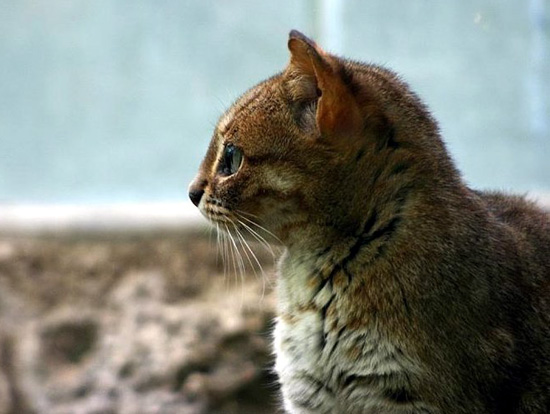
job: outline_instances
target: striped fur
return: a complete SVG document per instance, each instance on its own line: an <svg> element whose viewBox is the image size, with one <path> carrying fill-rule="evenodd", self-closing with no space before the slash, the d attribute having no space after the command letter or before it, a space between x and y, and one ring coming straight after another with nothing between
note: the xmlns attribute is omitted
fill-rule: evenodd
<svg viewBox="0 0 550 414"><path fill-rule="evenodd" d="M279 263L278 312L274 344L285 409L290 414L349 414L378 413L401 414L546 414L550 412L550 221L548 215L522 198L470 190L462 181L440 137L437 124L419 98L394 74L385 68L348 61L326 53L305 36L293 30L289 38L290 62L285 70L248 91L221 117L198 175L189 188L202 213L219 228L241 238L248 237L282 244L286 250ZM218 173L229 145L243 152L241 168L229 175Z"/></svg>

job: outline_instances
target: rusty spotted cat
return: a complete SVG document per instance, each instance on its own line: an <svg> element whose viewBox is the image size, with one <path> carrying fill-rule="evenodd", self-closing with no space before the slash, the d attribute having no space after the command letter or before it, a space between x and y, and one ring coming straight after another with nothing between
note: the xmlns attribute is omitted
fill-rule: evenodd
<svg viewBox="0 0 550 414"><path fill-rule="evenodd" d="M368 413L409 414L550 414L550 215L522 197L471 190L462 180L440 136L438 126L423 103L398 76L386 68L343 59L325 52L313 41L295 30L289 36L290 63L283 71L249 90L221 117L197 177L190 186L190 199L211 222L230 232L277 238L285 248L278 267L278 316L274 334L275 368L280 381L285 410L292 414L364 414Z"/></svg>

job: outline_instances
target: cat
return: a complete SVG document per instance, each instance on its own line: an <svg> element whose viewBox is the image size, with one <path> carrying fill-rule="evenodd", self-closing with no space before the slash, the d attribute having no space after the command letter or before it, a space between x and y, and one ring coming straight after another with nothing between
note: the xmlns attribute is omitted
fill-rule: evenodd
<svg viewBox="0 0 550 414"><path fill-rule="evenodd" d="M231 232L276 237L285 248L278 267L278 313L274 335L275 369L280 381L284 407L291 414L423 413L428 414L550 414L550 215L523 198L494 192L474 191L464 184L439 134L438 127L425 105L396 74L386 68L339 58L322 50L314 41L297 31L289 32L290 63L282 72L258 84L239 98L220 119L200 169L189 189L190 199L211 222Z"/></svg>

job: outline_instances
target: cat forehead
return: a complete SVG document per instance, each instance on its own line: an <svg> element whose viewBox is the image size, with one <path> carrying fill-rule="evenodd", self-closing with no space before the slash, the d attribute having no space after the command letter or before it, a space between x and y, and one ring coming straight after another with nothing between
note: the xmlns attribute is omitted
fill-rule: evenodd
<svg viewBox="0 0 550 414"><path fill-rule="evenodd" d="M235 121L242 119L246 115L252 115L261 113L258 109L266 108L268 103L275 97L274 91L278 89L276 86L279 74L262 82L247 91L236 100L227 111L223 114L218 122L217 127L218 132L224 137L230 134Z"/></svg>
<svg viewBox="0 0 550 414"><path fill-rule="evenodd" d="M235 121L239 114L240 114L255 101L260 98L260 90L253 88L240 97L222 116L218 124L218 131L222 136L226 136L230 131Z"/></svg>
<svg viewBox="0 0 550 414"><path fill-rule="evenodd" d="M235 112L235 108L233 104L223 115L222 115L218 123L217 128L218 133L223 136L227 134L234 119Z"/></svg>

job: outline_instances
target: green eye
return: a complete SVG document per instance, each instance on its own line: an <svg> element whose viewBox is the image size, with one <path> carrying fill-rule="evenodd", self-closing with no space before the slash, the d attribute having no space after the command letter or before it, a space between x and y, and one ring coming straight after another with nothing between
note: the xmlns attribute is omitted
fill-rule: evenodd
<svg viewBox="0 0 550 414"><path fill-rule="evenodd" d="M242 151L238 148L231 144L227 144L224 149L223 157L220 164L220 170L223 175L229 176L235 174L239 169L242 163L243 156Z"/></svg>

